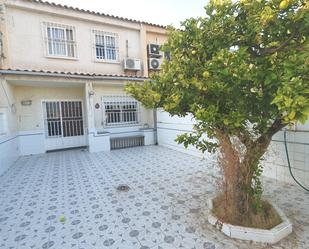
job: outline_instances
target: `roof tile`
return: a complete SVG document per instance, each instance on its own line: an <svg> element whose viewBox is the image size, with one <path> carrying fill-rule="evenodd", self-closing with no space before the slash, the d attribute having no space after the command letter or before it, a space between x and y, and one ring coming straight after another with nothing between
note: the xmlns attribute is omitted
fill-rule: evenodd
<svg viewBox="0 0 309 249"><path fill-rule="evenodd" d="M67 5L57 4L53 2L44 1L40 0L22 0L24 1L31 2L39 4L47 5L55 7L61 7L59 8L69 9L75 11L79 11L79 12L91 14L101 16L108 17L120 20L125 21L142 24L144 24L161 28L166 29L167 27L167 26L156 24L144 21L141 21L133 19L127 18L109 14L83 9L76 7L69 6Z"/></svg>
<svg viewBox="0 0 309 249"><path fill-rule="evenodd" d="M86 72L74 72L58 71L42 70L22 69L16 69L8 68L6 69L2 69L0 70L0 74L14 74L14 72L24 72L25 74L30 73L35 73L39 74L39 73L55 75L64 75L62 76L69 75L79 76L98 77L108 77L123 78L142 79L147 79L147 77L141 76L130 75L122 74L105 74L89 72L85 73Z"/></svg>

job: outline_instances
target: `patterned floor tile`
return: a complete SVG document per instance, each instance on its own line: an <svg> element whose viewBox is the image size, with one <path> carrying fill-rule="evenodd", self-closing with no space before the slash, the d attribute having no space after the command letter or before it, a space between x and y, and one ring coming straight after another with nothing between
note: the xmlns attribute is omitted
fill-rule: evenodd
<svg viewBox="0 0 309 249"><path fill-rule="evenodd" d="M283 248L309 248L309 195L293 185L283 184L265 178L265 196L271 199L284 210L294 224L294 233L273 247L261 244L229 239L208 224L206 220L207 208L205 204L208 196L216 191L216 183L220 174L215 164L178 152L158 146L149 146L102 153L91 154L83 150L74 150L23 157L0 178L0 249L57 249L61 248L92 249L173 249L178 248L191 249L227 249L238 248L242 249ZM119 192L116 187L120 184L127 184L131 189L127 192Z"/></svg>

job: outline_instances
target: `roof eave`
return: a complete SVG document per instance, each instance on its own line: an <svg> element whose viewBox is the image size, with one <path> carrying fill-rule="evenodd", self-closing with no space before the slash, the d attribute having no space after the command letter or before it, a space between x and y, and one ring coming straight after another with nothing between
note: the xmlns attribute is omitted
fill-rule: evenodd
<svg viewBox="0 0 309 249"><path fill-rule="evenodd" d="M159 28L166 29L167 29L167 26L158 24L150 23L151 22L141 21L137 20L123 17L118 16L104 13L88 10L70 6L66 5L58 4L53 2L38 0L24 0L22 1L31 2L37 4L41 4L46 6L55 7L56 7L68 10L77 11L81 13L89 14L93 15L106 17L116 19L121 21L134 23L147 25Z"/></svg>
<svg viewBox="0 0 309 249"><path fill-rule="evenodd" d="M118 80L137 81L144 81L148 79L147 77L138 77L123 75L102 75L78 73L55 72L34 71L20 70L14 70L2 69L4 70L0 70L0 75L18 75L33 76L50 77L54 77L73 78L78 79L99 80Z"/></svg>

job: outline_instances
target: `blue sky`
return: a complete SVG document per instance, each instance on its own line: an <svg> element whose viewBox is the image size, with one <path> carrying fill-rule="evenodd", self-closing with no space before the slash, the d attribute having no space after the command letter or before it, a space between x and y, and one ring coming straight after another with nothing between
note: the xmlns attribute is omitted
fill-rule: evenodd
<svg viewBox="0 0 309 249"><path fill-rule="evenodd" d="M130 18L165 25L172 24L177 27L179 27L179 22L190 17L205 16L203 7L207 4L207 0L47 0L53 2L96 11Z"/></svg>

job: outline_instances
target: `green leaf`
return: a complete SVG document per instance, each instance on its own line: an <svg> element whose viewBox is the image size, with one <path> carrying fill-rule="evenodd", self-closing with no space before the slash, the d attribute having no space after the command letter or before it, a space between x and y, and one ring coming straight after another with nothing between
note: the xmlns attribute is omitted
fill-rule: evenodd
<svg viewBox="0 0 309 249"><path fill-rule="evenodd" d="M309 106L304 107L302 110L301 108L301 112L303 115L308 117L309 115Z"/></svg>

